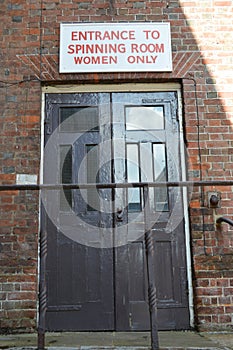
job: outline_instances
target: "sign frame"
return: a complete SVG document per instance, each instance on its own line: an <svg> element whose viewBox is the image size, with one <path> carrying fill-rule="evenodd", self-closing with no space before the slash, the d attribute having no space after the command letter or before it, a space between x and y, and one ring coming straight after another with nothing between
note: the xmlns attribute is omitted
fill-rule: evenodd
<svg viewBox="0 0 233 350"><path fill-rule="evenodd" d="M141 22L95 23L60 23L60 40L59 73L79 73L130 72L134 71L141 72L172 72L172 55L170 26L170 22Z"/></svg>

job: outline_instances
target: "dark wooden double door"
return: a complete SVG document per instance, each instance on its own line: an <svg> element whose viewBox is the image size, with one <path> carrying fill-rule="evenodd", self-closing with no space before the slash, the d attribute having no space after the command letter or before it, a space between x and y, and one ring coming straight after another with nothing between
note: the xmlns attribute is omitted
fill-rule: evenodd
<svg viewBox="0 0 233 350"><path fill-rule="evenodd" d="M150 329L147 290L147 277L144 235L144 202L142 188L90 189L51 191L42 207L42 229L47 233L47 257L45 266L47 294L46 329L52 331L93 331L108 330L125 331ZM180 181L180 149L177 110L177 100L175 92L145 93L100 93L50 94L46 95L44 183L114 183ZM189 329L189 313L187 291L186 256L182 199L181 189L160 187L149 189L150 223L153 234L153 241L155 252L155 279L157 291L159 329L164 330Z"/></svg>

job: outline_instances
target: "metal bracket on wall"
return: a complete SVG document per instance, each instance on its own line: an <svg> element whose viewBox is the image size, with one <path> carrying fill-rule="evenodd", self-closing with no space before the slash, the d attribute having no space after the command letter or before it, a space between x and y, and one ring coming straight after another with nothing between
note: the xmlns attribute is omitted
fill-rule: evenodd
<svg viewBox="0 0 233 350"><path fill-rule="evenodd" d="M207 193L208 198L207 199L207 203L209 208L220 208L221 206L221 196L220 192L215 191L211 191Z"/></svg>

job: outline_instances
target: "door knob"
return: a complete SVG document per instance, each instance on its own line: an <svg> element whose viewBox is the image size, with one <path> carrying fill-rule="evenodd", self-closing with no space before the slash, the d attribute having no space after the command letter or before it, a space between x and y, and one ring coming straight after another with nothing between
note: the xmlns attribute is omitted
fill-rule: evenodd
<svg viewBox="0 0 233 350"><path fill-rule="evenodd" d="M123 212L122 208L117 208L117 209L116 213L117 211L116 217L118 222L122 222L123 220Z"/></svg>

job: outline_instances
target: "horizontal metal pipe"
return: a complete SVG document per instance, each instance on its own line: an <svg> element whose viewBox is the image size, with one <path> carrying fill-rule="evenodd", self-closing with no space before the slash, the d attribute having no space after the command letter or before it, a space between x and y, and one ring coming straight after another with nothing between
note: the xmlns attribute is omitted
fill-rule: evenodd
<svg viewBox="0 0 233 350"><path fill-rule="evenodd" d="M139 182L129 183L109 183L103 184L99 183L81 184L6 184L0 185L0 191L28 190L32 190L36 191L43 190L50 190L73 189L85 189L96 188L100 189L129 188L134 187L138 188L149 187L194 187L217 186L233 186L233 180L208 180L206 181L190 181L158 182L143 182L137 183Z"/></svg>
<svg viewBox="0 0 233 350"><path fill-rule="evenodd" d="M225 217L219 217L216 221L217 224L221 224L223 222L227 223L232 226L233 226L233 220L230 219Z"/></svg>

